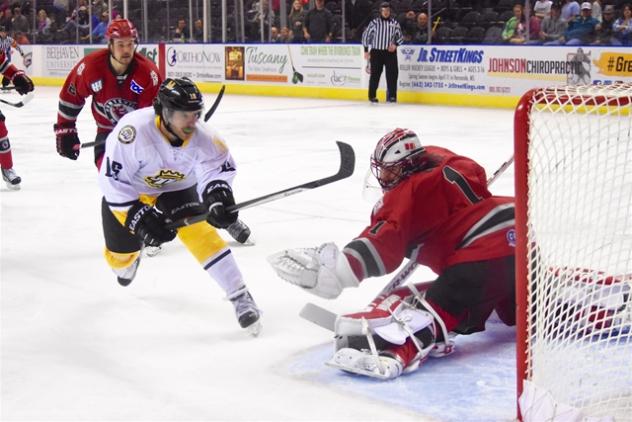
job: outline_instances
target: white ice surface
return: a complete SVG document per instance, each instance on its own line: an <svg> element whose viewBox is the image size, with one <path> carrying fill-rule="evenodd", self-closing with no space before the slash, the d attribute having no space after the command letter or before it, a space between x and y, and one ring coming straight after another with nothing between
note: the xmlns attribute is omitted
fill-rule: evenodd
<svg viewBox="0 0 632 422"><path fill-rule="evenodd" d="M350 179L241 212L241 217L252 228L257 245L232 249L255 299L264 311L262 336L253 340L238 328L232 309L219 288L176 240L157 258L144 259L134 282L127 288L120 287L102 257L100 198L91 150L83 150L77 162L57 156L52 126L56 118L58 88L37 87L35 100L20 110L4 105L16 170L23 180L21 191L12 192L0 186L1 420L181 420L511 420L514 416L514 376L512 330L497 326L485 333L459 339L457 353L443 360L433 360L413 374L391 383L378 383L344 375L321 364L330 354L329 333L297 317L304 302L312 301L340 313L362 309L389 279L368 279L360 288L344 292L336 301L322 301L276 278L264 258L283 248L313 246L332 240L342 246L365 227L372 205L362 199L362 186L370 153L379 137L396 126L415 129L424 143L444 146L476 159L491 173L512 155L513 113L508 110L485 110L409 105L371 105L363 102L245 97L226 94L212 121L228 141L240 171L234 185L238 202L335 173L338 166L335 139L351 143L357 154L356 173ZM96 130L87 105L80 116L79 133L84 142L92 141ZM498 194L513 194L513 171L511 167L491 189ZM419 269L412 280L421 281L434 277L429 270Z"/></svg>

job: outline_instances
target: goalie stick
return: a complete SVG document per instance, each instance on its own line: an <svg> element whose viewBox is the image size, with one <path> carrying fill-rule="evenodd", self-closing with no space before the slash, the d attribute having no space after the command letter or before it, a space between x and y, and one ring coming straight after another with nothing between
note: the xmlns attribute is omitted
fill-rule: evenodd
<svg viewBox="0 0 632 422"><path fill-rule="evenodd" d="M352 147L348 144L342 142L336 141L340 155L340 166L338 172L331 176L319 179L259 197L228 207L227 211L231 212L256 206L267 203L308 190L314 189L346 178L353 174L355 165L355 155ZM175 229L197 223L206 220L208 213L205 213L181 219L166 225L167 229Z"/></svg>
<svg viewBox="0 0 632 422"><path fill-rule="evenodd" d="M308 302L300 311L299 316L323 328L333 332L335 329L335 322L338 316L337 314L315 304ZM381 296L384 296L398 288L409 278L419 265L416 259L422 245L418 245L413 252L408 262L391 280L378 294L373 300L374 301ZM506 161L487 179L487 185L489 186L495 182L515 160L513 155Z"/></svg>
<svg viewBox="0 0 632 422"><path fill-rule="evenodd" d="M212 106L207 112L204 117L204 122L207 122L214 113L219 105L220 102L223 97L226 86L223 84ZM106 141L104 140L100 141L88 142L81 144L81 149L93 147L100 145Z"/></svg>
<svg viewBox="0 0 632 422"><path fill-rule="evenodd" d="M17 108L21 108L32 100L34 96L33 92L26 94L20 101L16 102L8 101L0 98L0 103L6 104Z"/></svg>

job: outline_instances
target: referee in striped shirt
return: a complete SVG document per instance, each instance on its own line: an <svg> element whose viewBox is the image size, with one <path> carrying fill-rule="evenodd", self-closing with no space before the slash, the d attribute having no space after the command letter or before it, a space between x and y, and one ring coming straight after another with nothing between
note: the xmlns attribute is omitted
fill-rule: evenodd
<svg viewBox="0 0 632 422"><path fill-rule="evenodd" d="M397 102L398 65L397 54L397 46L401 44L403 39L401 28L397 20L391 17L391 8L389 2L383 2L380 6L380 16L372 20L367 27L363 34L362 41L365 53L364 52L365 59L370 60L370 76L368 92L369 101L373 103L377 103L376 93L381 75L383 67L386 67L387 94L387 102Z"/></svg>

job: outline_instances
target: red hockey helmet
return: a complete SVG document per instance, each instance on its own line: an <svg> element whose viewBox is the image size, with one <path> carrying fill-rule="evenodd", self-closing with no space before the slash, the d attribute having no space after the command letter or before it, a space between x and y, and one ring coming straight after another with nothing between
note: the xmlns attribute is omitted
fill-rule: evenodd
<svg viewBox="0 0 632 422"><path fill-rule="evenodd" d="M393 188L401 181L417 171L421 169L422 160L425 150L415 132L408 129L397 128L383 136L378 143L371 158L371 169L383 190L387 190Z"/></svg>
<svg viewBox="0 0 632 422"><path fill-rule="evenodd" d="M138 33L136 29L132 23L127 19L119 18L111 21L106 30L106 39L111 40L121 38L132 38L137 41L138 37Z"/></svg>

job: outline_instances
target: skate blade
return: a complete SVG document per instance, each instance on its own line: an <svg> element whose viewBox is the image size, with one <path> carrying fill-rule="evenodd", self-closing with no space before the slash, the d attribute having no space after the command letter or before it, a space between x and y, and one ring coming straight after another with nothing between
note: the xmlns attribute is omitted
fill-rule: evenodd
<svg viewBox="0 0 632 422"><path fill-rule="evenodd" d="M11 184L10 182L6 182L6 184L9 190L17 191L21 189L21 188L20 184Z"/></svg>
<svg viewBox="0 0 632 422"><path fill-rule="evenodd" d="M258 337L261 331L262 327L260 321L256 321L256 322L245 328L246 332L253 337Z"/></svg>
<svg viewBox="0 0 632 422"><path fill-rule="evenodd" d="M162 253L163 252L163 248L159 246L160 247L156 247L146 246L143 250L143 251L147 257L154 257Z"/></svg>
<svg viewBox="0 0 632 422"><path fill-rule="evenodd" d="M336 362L332 359L325 362L325 365L337 369L341 370L345 372L357 375L361 375L377 379L384 381L392 379L392 378L380 373L378 368L375 369L375 371L370 371L362 368L354 367L350 367L342 365Z"/></svg>

